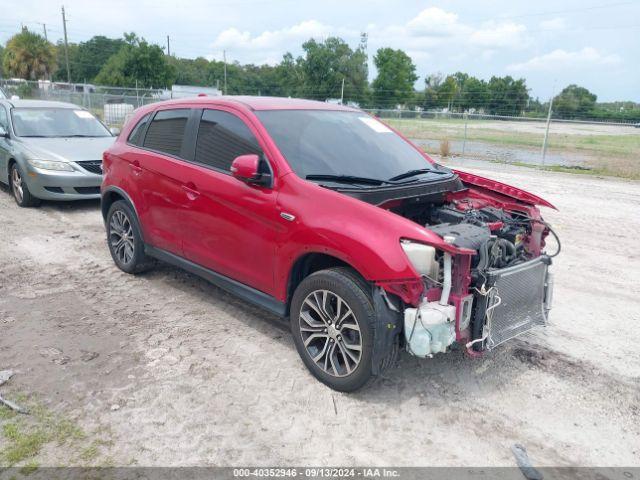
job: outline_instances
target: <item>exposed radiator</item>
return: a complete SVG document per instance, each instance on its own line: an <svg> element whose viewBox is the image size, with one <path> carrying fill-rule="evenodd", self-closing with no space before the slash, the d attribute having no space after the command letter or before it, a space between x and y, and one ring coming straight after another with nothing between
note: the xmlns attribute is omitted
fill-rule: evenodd
<svg viewBox="0 0 640 480"><path fill-rule="evenodd" d="M488 336L485 347L489 350L508 340L530 331L533 327L546 324L547 316L545 301L547 295L547 274L549 259L543 256L524 263L503 269L487 272L488 284L494 287L491 291L487 318Z"/></svg>

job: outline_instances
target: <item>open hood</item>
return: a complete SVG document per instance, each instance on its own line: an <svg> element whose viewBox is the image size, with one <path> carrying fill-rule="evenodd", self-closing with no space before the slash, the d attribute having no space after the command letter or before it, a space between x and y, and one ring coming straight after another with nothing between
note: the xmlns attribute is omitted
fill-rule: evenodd
<svg viewBox="0 0 640 480"><path fill-rule="evenodd" d="M500 194L513 198L528 204L548 207L557 210L555 206L549 202L535 195L518 188L480 176L457 170L454 170L458 175L460 179L464 183L488 189Z"/></svg>

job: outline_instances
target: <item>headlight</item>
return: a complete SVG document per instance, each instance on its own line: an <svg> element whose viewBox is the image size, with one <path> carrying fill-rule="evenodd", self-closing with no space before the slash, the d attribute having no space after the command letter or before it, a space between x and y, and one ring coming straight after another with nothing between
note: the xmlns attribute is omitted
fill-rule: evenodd
<svg viewBox="0 0 640 480"><path fill-rule="evenodd" d="M400 244L406 255L414 268L420 275L424 275L434 280L438 281L439 265L435 258L436 250L433 246L412 242L408 240L402 240Z"/></svg>
<svg viewBox="0 0 640 480"><path fill-rule="evenodd" d="M40 169L60 171L74 171L73 167L69 163L65 162L50 160L32 159L28 159L28 163L32 166Z"/></svg>

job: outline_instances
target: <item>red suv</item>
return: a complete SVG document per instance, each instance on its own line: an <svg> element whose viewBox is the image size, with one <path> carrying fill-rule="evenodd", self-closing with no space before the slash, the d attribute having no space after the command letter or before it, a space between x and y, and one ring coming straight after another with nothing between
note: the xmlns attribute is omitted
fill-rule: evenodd
<svg viewBox="0 0 640 480"><path fill-rule="evenodd" d="M255 97L205 97L156 103L138 110L103 158L102 208L110 251L116 266L128 273L141 272L153 258L177 265L290 321L295 344L305 365L318 380L339 391L355 391L392 365L401 347L416 356L429 357L457 345L473 356L546 322L552 292L551 255L544 254L545 238L552 230L541 218L537 206L554 207L534 194L490 180L440 166L396 131L363 111L338 105L295 99Z"/></svg>

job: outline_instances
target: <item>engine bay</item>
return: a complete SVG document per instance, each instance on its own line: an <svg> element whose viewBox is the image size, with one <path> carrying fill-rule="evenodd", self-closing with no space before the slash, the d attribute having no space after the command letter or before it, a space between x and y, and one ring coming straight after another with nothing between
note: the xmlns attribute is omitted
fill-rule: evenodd
<svg viewBox="0 0 640 480"><path fill-rule="evenodd" d="M509 211L479 202L454 200L449 202L405 202L400 206L390 210L421 225L442 237L450 236L454 246L475 250L471 264L472 280L477 280L479 275L488 270L505 268L525 262L537 256L536 252L528 248L533 230L533 223L541 222L541 220L530 218L525 212Z"/></svg>

